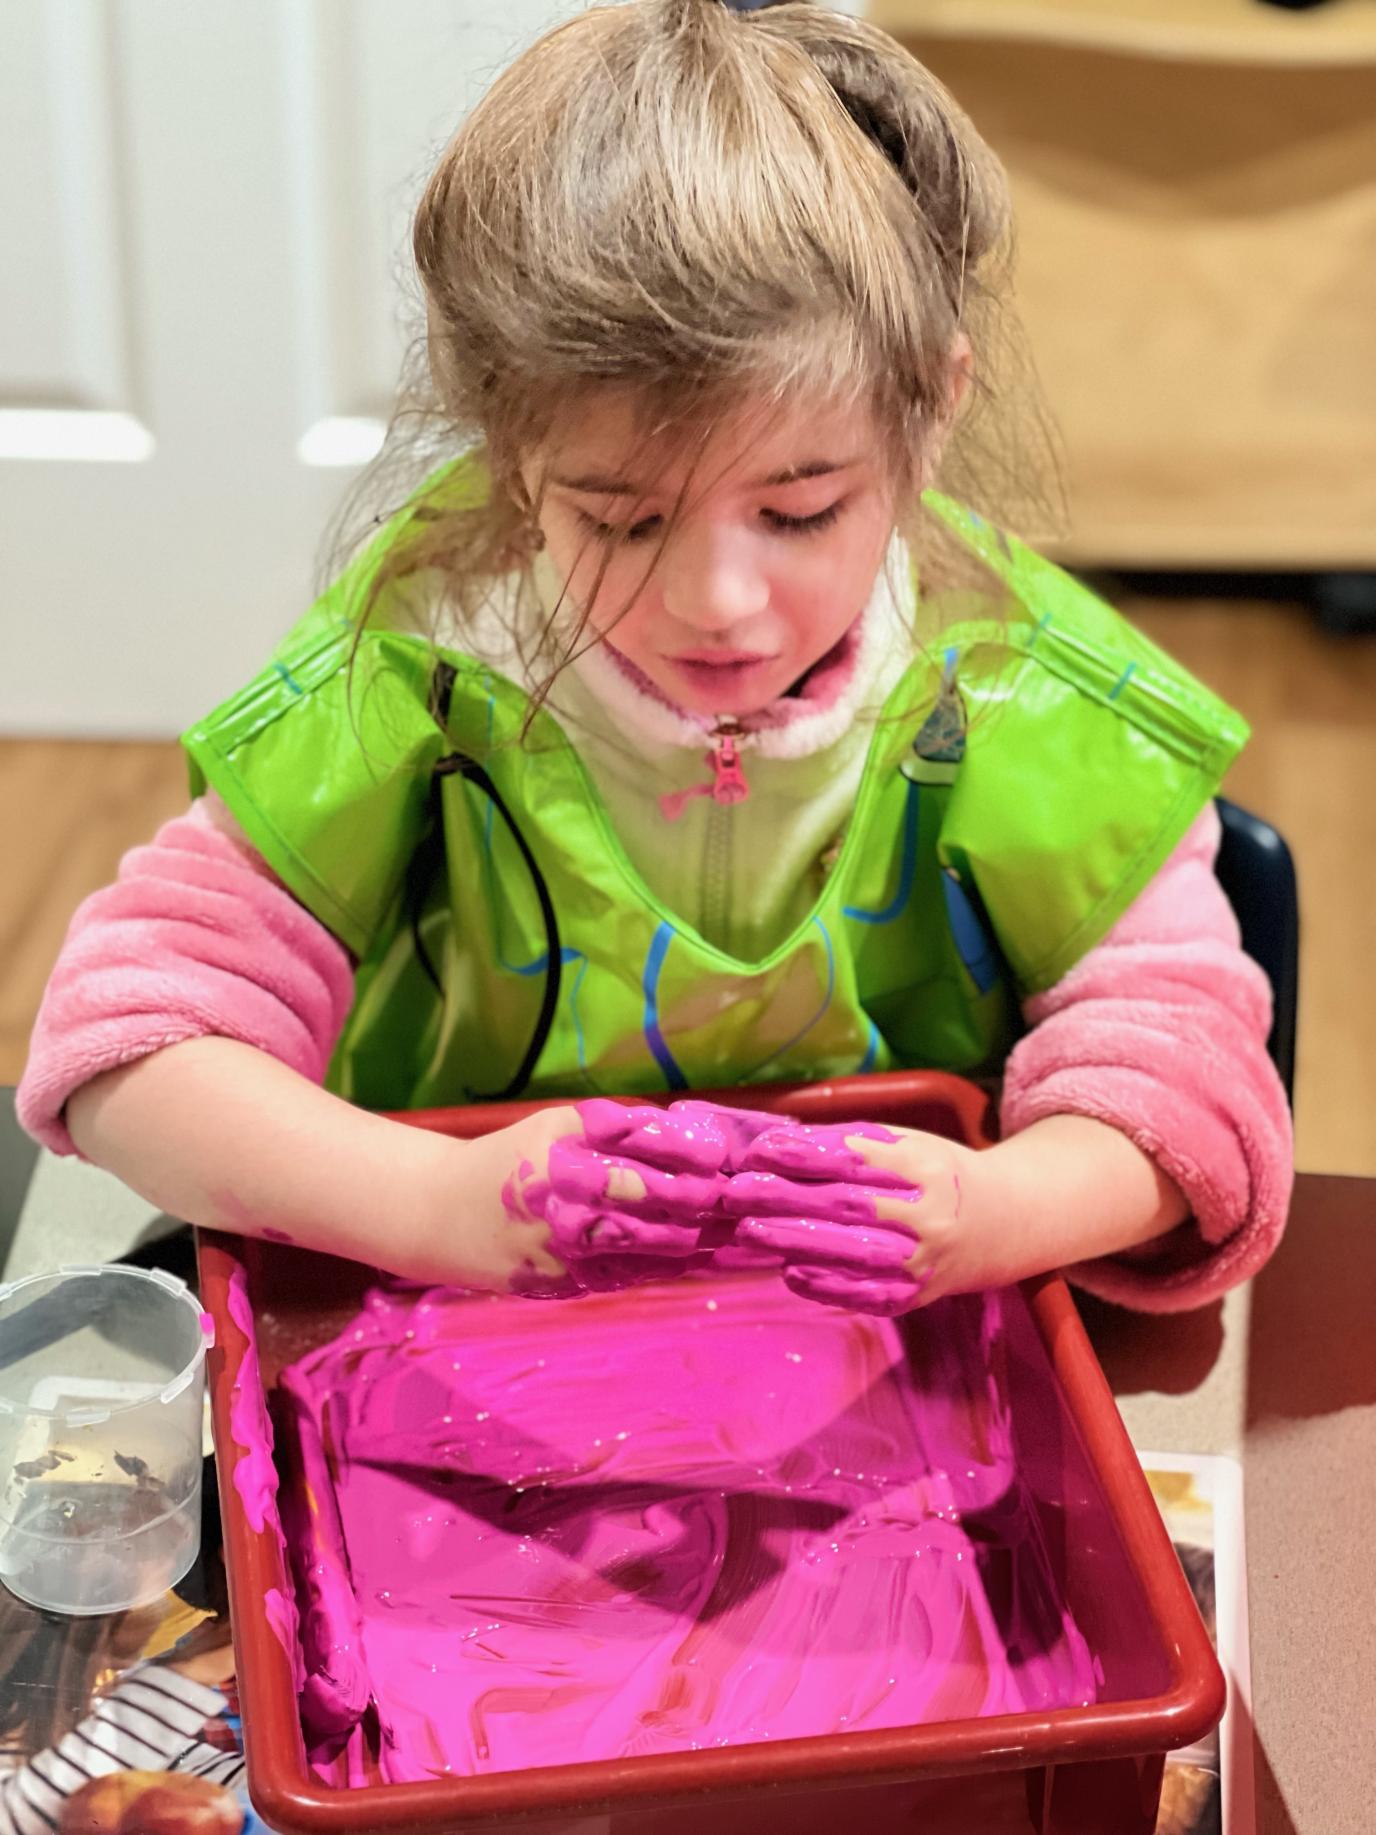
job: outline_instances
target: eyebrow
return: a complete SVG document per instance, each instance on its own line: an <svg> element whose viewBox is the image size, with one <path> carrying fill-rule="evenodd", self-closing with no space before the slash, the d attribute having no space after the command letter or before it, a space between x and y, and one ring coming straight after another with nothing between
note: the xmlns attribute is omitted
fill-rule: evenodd
<svg viewBox="0 0 1376 1835"><path fill-rule="evenodd" d="M843 460L819 459L805 461L772 474L746 487L751 489L774 488L847 470L859 463L858 457ZM646 494L637 486L627 481L606 474L592 473L568 477L551 472L550 482L577 493L612 496Z"/></svg>

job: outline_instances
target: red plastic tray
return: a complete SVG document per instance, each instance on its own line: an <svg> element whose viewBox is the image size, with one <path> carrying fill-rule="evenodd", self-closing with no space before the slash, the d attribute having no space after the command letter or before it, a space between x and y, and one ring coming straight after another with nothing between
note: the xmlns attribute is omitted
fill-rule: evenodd
<svg viewBox="0 0 1376 1835"><path fill-rule="evenodd" d="M264 1615L266 1591L290 1586L276 1538L251 1530L231 1476L240 1451L230 1433L230 1404L247 1341L227 1311L229 1279L243 1267L255 1312L263 1382L270 1392L282 1367L343 1329L377 1275L365 1266L251 1240L203 1233L200 1251L203 1302L216 1320L216 1345L209 1362L228 1571L252 1802L279 1835L400 1830L472 1832L520 1827L537 1835L742 1835L834 1835L838 1817L857 1817L868 1835L919 1829L939 1835L1152 1835L1165 1752L1201 1738L1222 1715L1226 1684L1072 1299L1061 1279L1045 1277L1023 1284L1029 1323L1023 1432L1037 1435L1052 1417L1068 1422L1076 1508L1047 1528L1062 1551L1068 1605L1106 1667L1106 1699L1085 1707L742 1746L348 1790L322 1783L307 1766L288 1659ZM967 1081L937 1073L894 1073L801 1086L763 1086L719 1094L719 1099L819 1119L865 1119L930 1130L980 1146L991 1142L988 1098ZM489 1105L398 1117L463 1138L503 1125L536 1105ZM1149 1693L1131 1682L1154 1670Z"/></svg>

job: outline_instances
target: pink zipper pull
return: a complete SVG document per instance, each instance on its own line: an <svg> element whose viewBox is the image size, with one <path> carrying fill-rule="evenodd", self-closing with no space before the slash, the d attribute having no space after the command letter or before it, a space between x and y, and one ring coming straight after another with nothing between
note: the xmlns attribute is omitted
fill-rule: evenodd
<svg viewBox="0 0 1376 1835"><path fill-rule="evenodd" d="M661 811L667 821L677 821L689 801L701 796L709 796L720 806L731 806L744 800L749 794L736 735L733 731L720 731L714 734L712 749L704 756L713 773L711 781L691 786L682 791L664 794L660 799Z"/></svg>
<svg viewBox="0 0 1376 1835"><path fill-rule="evenodd" d="M714 774L714 782L709 789L714 801L720 805L728 806L744 801L749 793L736 737L731 732L717 735L712 751L706 756Z"/></svg>

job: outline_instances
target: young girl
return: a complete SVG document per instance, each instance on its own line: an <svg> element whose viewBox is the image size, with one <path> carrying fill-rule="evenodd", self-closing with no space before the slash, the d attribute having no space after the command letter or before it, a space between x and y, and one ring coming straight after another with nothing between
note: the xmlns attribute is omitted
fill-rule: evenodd
<svg viewBox="0 0 1376 1835"><path fill-rule="evenodd" d="M1246 735L1241 721L1072 579L943 493L989 387L1008 202L999 166L945 90L879 29L800 4L736 15L713 0L645 0L589 12L542 39L500 79L443 152L414 223L442 459L248 687L186 735L196 801L79 911L46 994L20 1099L24 1123L56 1151L84 1153L178 1216L354 1256L421 1279L559 1293L674 1271L727 1244L769 1253L799 1293L888 1312L1057 1266L1098 1294L1158 1310L1198 1304L1252 1273L1278 1240L1291 1181L1288 1107L1264 1049L1271 999L1211 872L1219 834L1211 796ZM665 1121L600 1099L909 1066L1002 1077L1002 1144L979 1154L923 1133L813 1130L687 1102ZM366 1111L519 1096L580 1098L465 1144Z"/></svg>

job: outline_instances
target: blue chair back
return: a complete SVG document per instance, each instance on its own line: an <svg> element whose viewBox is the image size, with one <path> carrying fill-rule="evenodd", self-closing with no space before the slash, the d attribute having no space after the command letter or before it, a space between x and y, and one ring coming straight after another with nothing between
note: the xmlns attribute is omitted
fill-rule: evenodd
<svg viewBox="0 0 1376 1835"><path fill-rule="evenodd" d="M1220 796L1216 803L1222 823L1222 840L1216 867L1217 877L1239 921L1243 947L1266 972L1274 993L1274 1019L1267 1045L1293 1107L1293 1090L1299 971L1299 910L1295 867L1289 847L1274 826Z"/></svg>

